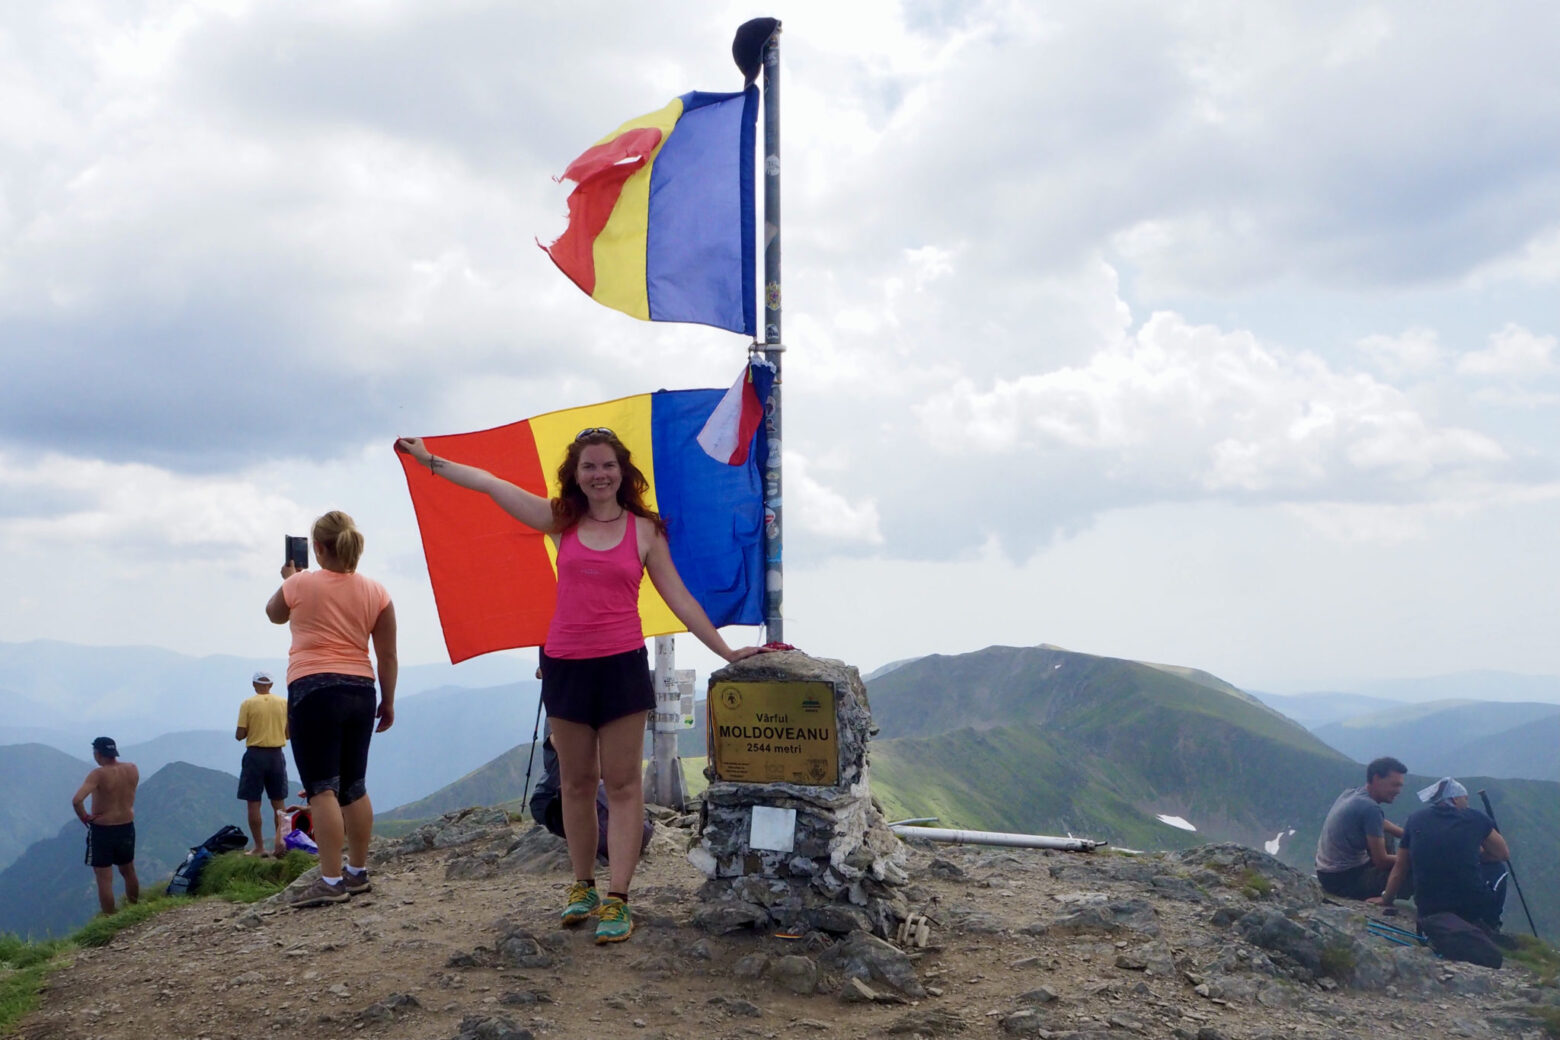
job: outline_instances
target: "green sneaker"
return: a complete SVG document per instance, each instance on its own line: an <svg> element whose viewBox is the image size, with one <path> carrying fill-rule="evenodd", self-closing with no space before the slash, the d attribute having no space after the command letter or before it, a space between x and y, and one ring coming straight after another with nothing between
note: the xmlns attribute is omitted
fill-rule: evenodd
<svg viewBox="0 0 1560 1040"><path fill-rule="evenodd" d="M561 913L561 922L564 926L575 925L596 914L601 904L601 900L596 888L576 880L569 890L567 904Z"/></svg>
<svg viewBox="0 0 1560 1040"><path fill-rule="evenodd" d="M631 935L634 926L628 905L624 900L610 896L601 903L597 913L599 920L594 941L598 944L624 941Z"/></svg>

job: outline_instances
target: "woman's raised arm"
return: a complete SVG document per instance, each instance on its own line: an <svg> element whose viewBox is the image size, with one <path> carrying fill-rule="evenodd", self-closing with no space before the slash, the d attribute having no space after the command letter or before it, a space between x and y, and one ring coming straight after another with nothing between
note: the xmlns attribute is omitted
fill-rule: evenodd
<svg viewBox="0 0 1560 1040"><path fill-rule="evenodd" d="M708 618L706 613L684 584L671 558L668 541L658 531L651 535L645 561L646 570L657 591L674 614L701 643L729 663L762 652L756 647L731 648Z"/></svg>
<svg viewBox="0 0 1560 1040"><path fill-rule="evenodd" d="M538 531L549 534L557 533L557 523L549 500L525 490L478 467L462 464L434 455L427 450L420 438L399 438L395 446L397 451L409 455L417 462L429 468L430 472L459 486L488 495L498 505L517 520Z"/></svg>

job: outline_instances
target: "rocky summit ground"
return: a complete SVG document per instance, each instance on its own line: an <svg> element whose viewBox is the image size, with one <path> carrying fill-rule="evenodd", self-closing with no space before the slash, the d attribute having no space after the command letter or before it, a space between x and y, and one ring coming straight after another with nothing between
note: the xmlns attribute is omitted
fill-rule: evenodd
<svg viewBox="0 0 1560 1040"><path fill-rule="evenodd" d="M932 923L927 947L906 950L859 933L850 938L714 932L739 916L707 912L698 895L702 880L683 856L695 819L665 815L635 884L637 932L627 943L597 948L588 929L561 931L555 923L569 875L559 841L492 810L467 810L374 849L373 892L342 905L305 910L204 901L157 916L53 975L40 1007L17 1030L29 1040L231 1037L362 1037L482 1040L641 1038L1106 1037L1131 1038L1541 1037L1534 1004L1560 1005L1560 989L1537 985L1524 971L1453 964L1367 935L1361 907L1327 905L1313 882L1264 854L1235 846L1208 846L1183 853L1135 856L925 845L909 849L907 897Z"/></svg>

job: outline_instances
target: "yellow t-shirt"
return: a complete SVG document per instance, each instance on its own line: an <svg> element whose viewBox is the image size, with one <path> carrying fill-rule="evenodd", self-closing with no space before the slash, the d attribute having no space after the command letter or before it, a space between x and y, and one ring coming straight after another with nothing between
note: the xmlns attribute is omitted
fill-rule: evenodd
<svg viewBox="0 0 1560 1040"><path fill-rule="evenodd" d="M247 728L246 747L278 748L286 744L287 699L272 693L254 695L243 701L240 707L237 726Z"/></svg>

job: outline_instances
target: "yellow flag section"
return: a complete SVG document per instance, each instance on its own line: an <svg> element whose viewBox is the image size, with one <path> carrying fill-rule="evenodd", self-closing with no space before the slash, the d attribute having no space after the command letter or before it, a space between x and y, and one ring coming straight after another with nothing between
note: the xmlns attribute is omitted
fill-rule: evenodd
<svg viewBox="0 0 1560 1040"><path fill-rule="evenodd" d="M650 217L650 189L655 157L666 143L683 110L683 101L679 97L660 110L628 121L598 141L598 145L605 144L631 130L653 127L661 132L661 138L643 165L624 182L617 204L592 245L595 277L592 299L642 320L650 320L646 265L648 229Z"/></svg>
<svg viewBox="0 0 1560 1040"><path fill-rule="evenodd" d="M642 394L603 403L548 413L531 419L530 425L548 485L548 497L555 498L561 493L556 474L570 445L582 430L596 427L610 429L628 449L633 463L651 484L644 498L646 506L659 511L655 495L656 485L652 425L652 394ZM647 575L640 588L639 611L646 637L687 631L655 590ZM556 545L547 538L547 551L556 575ZM643 290L643 263L641 258L640 286ZM624 128L643 124L636 122Z"/></svg>

